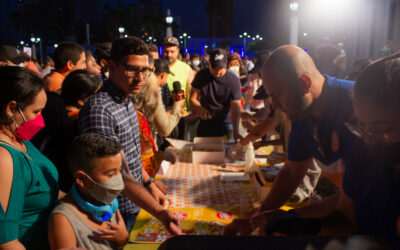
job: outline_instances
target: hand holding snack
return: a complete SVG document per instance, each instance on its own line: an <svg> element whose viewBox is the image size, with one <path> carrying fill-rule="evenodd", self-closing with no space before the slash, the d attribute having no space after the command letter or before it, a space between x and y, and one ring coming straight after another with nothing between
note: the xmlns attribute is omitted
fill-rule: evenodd
<svg viewBox="0 0 400 250"><path fill-rule="evenodd" d="M203 108L201 108L199 115L201 119L206 120L212 119L212 114L211 116L210 112Z"/></svg>

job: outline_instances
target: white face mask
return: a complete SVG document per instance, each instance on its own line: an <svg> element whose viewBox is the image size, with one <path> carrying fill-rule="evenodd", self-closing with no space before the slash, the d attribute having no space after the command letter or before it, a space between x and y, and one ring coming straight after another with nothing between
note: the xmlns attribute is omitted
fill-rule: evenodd
<svg viewBox="0 0 400 250"><path fill-rule="evenodd" d="M111 204L113 201L120 193L124 188L125 186L121 174L115 176L111 178L106 181L99 183L94 181L90 176L86 174L87 177L93 182L94 186L90 189L88 189L89 193L90 196L98 201L103 203L106 204Z"/></svg>
<svg viewBox="0 0 400 250"><path fill-rule="evenodd" d="M229 70L238 75L239 73L239 66L231 66L229 69Z"/></svg>
<svg viewBox="0 0 400 250"><path fill-rule="evenodd" d="M200 63L200 61L196 60L191 63L195 66L198 66Z"/></svg>

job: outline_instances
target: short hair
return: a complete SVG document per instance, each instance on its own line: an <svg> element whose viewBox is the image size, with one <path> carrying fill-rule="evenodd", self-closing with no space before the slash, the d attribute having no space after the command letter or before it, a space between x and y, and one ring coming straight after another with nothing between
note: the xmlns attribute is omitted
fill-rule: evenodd
<svg viewBox="0 0 400 250"><path fill-rule="evenodd" d="M371 59L361 59L356 61L352 64L352 65L347 76L346 77L347 80L351 80L355 81L360 73L369 65L373 62L372 61Z"/></svg>
<svg viewBox="0 0 400 250"><path fill-rule="evenodd" d="M101 83L100 78L95 74L91 72L84 70L76 70L67 75L62 84L61 95L64 101L65 105L70 106L76 106L78 101L79 100L83 100L89 97L94 94L99 87Z"/></svg>
<svg viewBox="0 0 400 250"><path fill-rule="evenodd" d="M201 59L200 58L199 54L195 54L191 55L191 59L190 57L191 60L195 58Z"/></svg>
<svg viewBox="0 0 400 250"><path fill-rule="evenodd" d="M158 54L158 47L154 44L148 44L149 53L150 52L157 52Z"/></svg>
<svg viewBox="0 0 400 250"><path fill-rule="evenodd" d="M153 67L154 65L154 59L152 55L150 54L148 54L148 62L150 67Z"/></svg>
<svg viewBox="0 0 400 250"><path fill-rule="evenodd" d="M61 43L60 43L56 49L55 48L54 57L55 69L56 71L60 70L66 65L68 61L72 61L73 64L76 64L79 60L81 55L84 51L83 47L78 44L73 42L66 41Z"/></svg>
<svg viewBox="0 0 400 250"><path fill-rule="evenodd" d="M228 62L235 60L238 60L240 63L241 59L241 58L239 54L235 52L233 53L228 55Z"/></svg>
<svg viewBox="0 0 400 250"><path fill-rule="evenodd" d="M354 94L356 97L361 95L372 99L375 104L392 105L396 110L400 110L400 53L382 58L369 65L358 77L354 89Z"/></svg>
<svg viewBox="0 0 400 250"><path fill-rule="evenodd" d="M115 140L107 136L95 133L86 133L79 136L75 137L71 143L68 154L68 162L71 173L74 174L79 170L81 170L89 174L90 174L92 170L98 167L99 161L104 157L117 155L122 149L121 144Z"/></svg>
<svg viewBox="0 0 400 250"><path fill-rule="evenodd" d="M90 50L86 50L84 51L85 53L85 57L87 58L91 56L92 57L94 57L91 51Z"/></svg>
<svg viewBox="0 0 400 250"><path fill-rule="evenodd" d="M154 59L154 63L155 71L154 72L157 76L161 74L162 73L169 73L169 65L167 60L163 58L159 58L155 60Z"/></svg>
<svg viewBox="0 0 400 250"><path fill-rule="evenodd" d="M52 58L49 56L45 56L45 58L43 60L43 64L45 65L49 65L53 62L54 62Z"/></svg>
<svg viewBox="0 0 400 250"><path fill-rule="evenodd" d="M148 55L149 51L147 46L145 42L141 39L137 37L130 37L126 38L122 38L117 40L113 42L111 50L111 59L115 62L120 62L125 56L132 55Z"/></svg>
<svg viewBox="0 0 400 250"><path fill-rule="evenodd" d="M15 100L19 109L23 110L29 105L33 103L38 93L43 89L44 89L42 80L35 74L31 71L25 68L12 66L4 66L0 68L0 125L9 125L14 121L6 114L6 107L9 102Z"/></svg>
<svg viewBox="0 0 400 250"><path fill-rule="evenodd" d="M103 59L108 60L110 59L111 52L111 48L112 44L111 42L103 42L105 43L100 43L96 44L96 48L94 54L94 56L98 62Z"/></svg>

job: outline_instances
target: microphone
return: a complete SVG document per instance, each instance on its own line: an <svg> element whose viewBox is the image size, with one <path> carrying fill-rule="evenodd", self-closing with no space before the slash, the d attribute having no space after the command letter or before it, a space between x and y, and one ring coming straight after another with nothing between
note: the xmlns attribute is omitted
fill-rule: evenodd
<svg viewBox="0 0 400 250"><path fill-rule="evenodd" d="M184 99L185 97L184 91L181 89L181 85L179 81L174 81L173 84L172 99L175 101L179 101Z"/></svg>

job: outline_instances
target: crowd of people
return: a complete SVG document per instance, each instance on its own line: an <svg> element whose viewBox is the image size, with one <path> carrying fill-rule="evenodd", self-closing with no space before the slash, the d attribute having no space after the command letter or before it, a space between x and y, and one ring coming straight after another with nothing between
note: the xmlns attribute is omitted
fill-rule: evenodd
<svg viewBox="0 0 400 250"><path fill-rule="evenodd" d="M41 66L11 45L0 45L0 105L0 249L60 249L64 248L119 249L125 246L140 209L144 209L161 221L171 234L184 234L179 221L166 207L168 190L163 182L154 178L163 159L174 163L177 158L168 148L167 137L192 141L196 137L222 137L229 141L236 141L235 148L239 149L253 141L256 148L265 145L283 145L287 158L266 199L245 218L236 219L224 229L224 235L249 235L256 227L264 234L345 236L360 234L376 236L387 246L400 247L400 170L399 145L400 55L394 53L375 61L367 59L356 61L346 75L344 44L338 44L335 53L325 53L322 44L315 60L303 49L290 45L258 53L252 61L220 48L209 49L207 56L180 54L178 38L166 37L162 43L162 58L158 52L158 48L136 37L127 37L108 43L98 43L94 52L86 50L79 44L67 41L59 44L52 57L46 56ZM297 202L307 199L315 188L321 171L335 186L333 194L300 208L284 211L279 208L297 194Z"/></svg>

